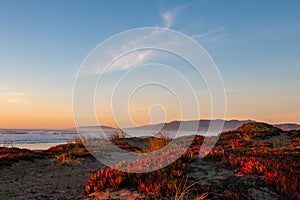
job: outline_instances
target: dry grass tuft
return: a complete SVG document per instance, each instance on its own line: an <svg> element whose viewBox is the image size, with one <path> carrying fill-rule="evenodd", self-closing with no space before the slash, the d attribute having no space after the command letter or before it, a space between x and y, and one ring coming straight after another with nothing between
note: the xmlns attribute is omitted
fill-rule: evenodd
<svg viewBox="0 0 300 200"><path fill-rule="evenodd" d="M111 141L114 140L122 139L126 138L126 132L125 132L121 129L120 128L116 134L110 136L109 138Z"/></svg>
<svg viewBox="0 0 300 200"><path fill-rule="evenodd" d="M189 194L194 185L198 183L197 182L191 183L189 182L188 177L187 175L180 180L175 180L173 184L174 192L174 200L184 200L189 198Z"/></svg>
<svg viewBox="0 0 300 200"><path fill-rule="evenodd" d="M75 165L80 164L80 162L75 156L68 152L67 153L63 153L54 157L53 163L57 164L66 165Z"/></svg>
<svg viewBox="0 0 300 200"><path fill-rule="evenodd" d="M75 165L80 163L79 160L79 158L87 156L91 155L90 154L82 142L79 138L74 138L74 139L70 141L69 140L67 144L63 144L52 147L47 150L48 153L49 151L52 155L54 154L55 156L53 160L53 163L57 164L68 165Z"/></svg>
<svg viewBox="0 0 300 200"><path fill-rule="evenodd" d="M201 200L205 199L208 195L210 193L206 192L204 193L199 195L194 199L197 200Z"/></svg>
<svg viewBox="0 0 300 200"><path fill-rule="evenodd" d="M166 134L159 133L159 137L155 138L149 138L149 150L150 152L159 150L160 149L167 145L171 140L169 136Z"/></svg>

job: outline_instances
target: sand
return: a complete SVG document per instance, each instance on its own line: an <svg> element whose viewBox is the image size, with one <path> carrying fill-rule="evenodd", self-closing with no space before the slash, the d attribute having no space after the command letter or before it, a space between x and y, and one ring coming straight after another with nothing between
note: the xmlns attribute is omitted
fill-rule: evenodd
<svg viewBox="0 0 300 200"><path fill-rule="evenodd" d="M33 161L19 161L9 166L0 166L0 199L6 200L11 199L22 200L29 199L116 199L142 199L146 197L134 191L123 189L119 190L121 191L97 193L87 196L84 193L84 189L90 174L88 173L106 167L92 157L85 157L69 165L54 164L52 159L37 159ZM282 199L277 194L270 190L264 185L259 183L259 178L253 178L245 176L240 176L234 173L231 169L221 168L217 162L198 159L188 165L188 175L190 180L205 186L209 187L217 183L221 183L225 189L241 192L249 193L253 199Z"/></svg>
<svg viewBox="0 0 300 200"><path fill-rule="evenodd" d="M84 192L84 186L86 185L89 175L88 171L95 171L105 166L91 157L86 157L79 160L79 163L76 163L69 165L54 164L52 159L37 159L33 161L19 161L9 166L2 166L0 169L0 199L6 200L11 199L60 199L58 198L67 199L82 199Z"/></svg>

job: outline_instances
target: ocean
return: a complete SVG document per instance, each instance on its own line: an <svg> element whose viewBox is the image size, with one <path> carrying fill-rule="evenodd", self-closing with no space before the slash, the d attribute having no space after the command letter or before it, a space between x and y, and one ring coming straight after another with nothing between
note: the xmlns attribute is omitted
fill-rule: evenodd
<svg viewBox="0 0 300 200"><path fill-rule="evenodd" d="M24 148L32 150L45 150L53 146L66 143L74 140L80 138L79 135L75 129L57 130L45 130L15 129L0 129L0 147L13 147ZM118 130L114 129L108 129L104 130L105 134L104 136L98 133L98 129L80 129L83 130L80 136L86 138L108 138L112 135L118 134ZM127 138L133 137L158 136L154 131L144 130L131 130L129 134L126 135ZM195 132L184 132L180 133L170 131L162 133L171 138L189 135L195 135Z"/></svg>
<svg viewBox="0 0 300 200"><path fill-rule="evenodd" d="M39 130L17 129L0 129L0 147L12 147L25 148L33 150L43 150L47 149L52 146L65 143L69 141L71 141L78 137L77 133L73 130Z"/></svg>

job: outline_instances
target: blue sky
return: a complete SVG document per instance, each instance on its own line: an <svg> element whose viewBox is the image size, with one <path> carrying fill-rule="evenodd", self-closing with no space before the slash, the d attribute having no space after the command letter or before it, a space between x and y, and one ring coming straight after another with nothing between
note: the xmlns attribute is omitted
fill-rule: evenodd
<svg viewBox="0 0 300 200"><path fill-rule="evenodd" d="M0 116L11 120L4 120L0 126L13 127L23 126L27 124L34 127L65 127L72 126L72 111L71 107L72 87L77 69L85 57L98 43L119 32L134 28L154 26L174 29L192 37L200 43L209 53L219 68L224 80L227 91L228 103L228 118L252 119L270 122L295 122L300 123L300 95L299 91L300 81L300 1L294 1L119 1L7 1L1 0L0 8L0 108L3 112ZM58 118L54 116L61 111L64 117ZM32 110L32 115L28 117L27 112ZM41 117L42 113L47 116Z"/></svg>

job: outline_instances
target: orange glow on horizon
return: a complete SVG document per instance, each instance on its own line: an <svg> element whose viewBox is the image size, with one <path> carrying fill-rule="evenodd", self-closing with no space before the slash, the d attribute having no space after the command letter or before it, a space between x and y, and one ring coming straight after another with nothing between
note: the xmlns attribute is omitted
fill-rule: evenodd
<svg viewBox="0 0 300 200"><path fill-rule="evenodd" d="M53 105L38 105L6 104L0 103L0 128L16 128L20 129L25 128L60 129L71 128L75 127L72 110L71 106L61 105L57 106ZM228 106L226 119L229 120L233 119L240 120L245 120L249 119L257 121L261 121L272 124L281 123L296 123L300 124L300 115L295 111L297 110L287 109L276 110L266 107L262 108L257 106L255 109L243 106L238 106L235 104L229 104ZM159 118L151 123L151 118L146 111L140 110L136 106L136 110L132 112L132 119L137 126L159 123L164 123L163 119ZM118 127L112 115L109 110L105 110L105 112L97 113L98 117L98 121L102 125L114 127ZM175 111L170 111L165 120L168 122L181 119L180 115ZM200 119L211 119L210 112L206 111L201 113ZM189 119L182 119L185 120L197 120L197 118L191 118ZM87 124L88 125L99 125L97 124ZM144 107L140 107L141 110ZM124 127L120 126L122 128L126 128Z"/></svg>
<svg viewBox="0 0 300 200"><path fill-rule="evenodd" d="M1 115L0 120L0 128L26 129L63 129L74 128L75 124L72 117L68 116L64 117L59 117L53 118L47 117L42 119L39 117L29 117L25 118L21 117L12 119L13 118L3 118ZM231 118L226 118L226 120L247 120L249 119L260 122L264 122L272 124L291 123L300 123L299 121L293 121L285 120L283 121L279 119L273 119L264 118L266 119L260 118L252 118L240 117L242 118L234 117L235 118L229 117ZM116 128L118 127L116 124L111 121L103 121L102 120L101 125L108 126ZM137 126L150 125L149 121L146 121L140 120L135 122ZM166 121L167 123L172 121L179 120L177 119L171 119ZM189 119L192 120L197 120L195 119ZM208 118L203 118L206 119L210 119Z"/></svg>

